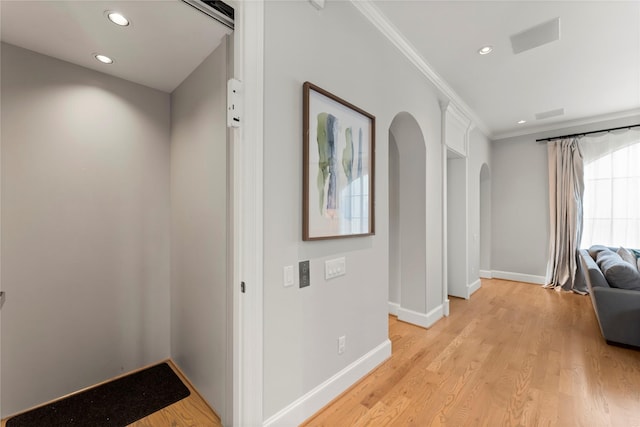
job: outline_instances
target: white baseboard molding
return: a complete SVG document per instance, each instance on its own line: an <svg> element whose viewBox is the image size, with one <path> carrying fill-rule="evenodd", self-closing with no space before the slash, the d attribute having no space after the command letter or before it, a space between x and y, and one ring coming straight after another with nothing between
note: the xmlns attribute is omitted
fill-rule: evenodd
<svg viewBox="0 0 640 427"><path fill-rule="evenodd" d="M544 285L545 283L545 277L543 276L530 275L526 274L508 272L492 270L492 274L493 278L522 282Z"/></svg>
<svg viewBox="0 0 640 427"><path fill-rule="evenodd" d="M387 339L375 348L345 368L268 419L263 423L263 427L284 427L297 426L321 409L331 401L386 360L391 356L391 341Z"/></svg>
<svg viewBox="0 0 640 427"><path fill-rule="evenodd" d="M446 299L443 304L443 315L446 317L448 317L450 313L450 304L449 299Z"/></svg>
<svg viewBox="0 0 640 427"><path fill-rule="evenodd" d="M388 312L389 314L397 317L398 315L398 311L400 307L400 304L389 301L388 304Z"/></svg>
<svg viewBox="0 0 640 427"><path fill-rule="evenodd" d="M470 296L478 290L480 289L481 285L481 281L482 280L478 279L476 281L471 284L469 284L467 285L468 291L468 295Z"/></svg>
<svg viewBox="0 0 640 427"><path fill-rule="evenodd" d="M398 313L398 319L402 321L426 328L428 328L434 324L440 319L444 316L444 309L443 305L439 305L428 313L422 313L400 307L399 306Z"/></svg>
<svg viewBox="0 0 640 427"><path fill-rule="evenodd" d="M488 270L479 270L479 276L480 278L491 279L493 278L492 271Z"/></svg>

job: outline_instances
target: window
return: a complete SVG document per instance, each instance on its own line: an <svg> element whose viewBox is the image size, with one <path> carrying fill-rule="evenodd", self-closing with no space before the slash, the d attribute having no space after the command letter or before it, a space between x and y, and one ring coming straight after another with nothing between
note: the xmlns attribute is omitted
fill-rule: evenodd
<svg viewBox="0 0 640 427"><path fill-rule="evenodd" d="M617 247L640 248L640 131L634 128L621 133L611 132L597 137L584 137L580 142L584 160L584 181L585 187L583 203L583 234L581 248L587 248L595 244L600 244Z"/></svg>

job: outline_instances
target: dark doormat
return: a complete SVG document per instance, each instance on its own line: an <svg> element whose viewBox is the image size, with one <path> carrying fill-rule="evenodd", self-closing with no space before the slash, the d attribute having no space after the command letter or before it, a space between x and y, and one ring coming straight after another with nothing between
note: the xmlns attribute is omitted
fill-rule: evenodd
<svg viewBox="0 0 640 427"><path fill-rule="evenodd" d="M124 427L190 395L190 391L166 362L109 382L44 406L39 407L11 418L6 422L6 427L52 427L63 426L96 427L106 426Z"/></svg>

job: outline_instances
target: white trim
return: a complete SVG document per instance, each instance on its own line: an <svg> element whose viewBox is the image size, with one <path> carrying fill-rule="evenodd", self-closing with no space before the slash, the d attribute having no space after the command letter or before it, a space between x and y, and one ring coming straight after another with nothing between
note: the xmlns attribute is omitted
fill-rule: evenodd
<svg viewBox="0 0 640 427"><path fill-rule="evenodd" d="M375 348L339 372L274 415L264 422L264 427L289 426L299 425L322 408L337 396L368 374L391 356L391 341L387 339Z"/></svg>
<svg viewBox="0 0 640 427"><path fill-rule="evenodd" d="M447 220L448 210L447 206L448 200L448 189L447 172L448 168L447 157L447 148L443 131L441 147L442 153L441 152L442 184L441 194L442 210L442 263L442 297L443 305L447 304L447 316L449 312L448 301L448 218ZM445 115L443 110L441 121L441 128L444 129L445 121Z"/></svg>
<svg viewBox="0 0 640 427"><path fill-rule="evenodd" d="M388 311L389 315L398 316L398 311L400 307L400 304L389 301L388 304Z"/></svg>
<svg viewBox="0 0 640 427"><path fill-rule="evenodd" d="M443 306L443 315L446 317L448 317L450 313L450 303L448 298L444 301Z"/></svg>
<svg viewBox="0 0 640 427"><path fill-rule="evenodd" d="M234 70L237 78L243 82L242 98L244 105L244 120L239 131L240 143L233 146L234 158L234 210L236 217L234 223L234 238L237 263L234 267L234 370L233 423L238 426L261 425L263 421L263 184L263 153L264 43L264 2L260 0L248 1L235 2L235 33ZM246 282L246 293L240 293L240 281Z"/></svg>
<svg viewBox="0 0 640 427"><path fill-rule="evenodd" d="M482 280L478 279L476 281L472 283L467 285L467 293L469 297L474 293L481 288L481 281Z"/></svg>
<svg viewBox="0 0 640 427"><path fill-rule="evenodd" d="M640 115L640 109L634 109L630 110L606 114L571 120L567 120L550 124L536 126L495 134L491 139L495 141L508 138L520 136L538 134L538 133L556 131L566 128L588 125L592 125L598 122L622 119L629 118Z"/></svg>
<svg viewBox="0 0 640 427"><path fill-rule="evenodd" d="M490 270L479 270L479 277L482 278L487 279L491 279L493 278L492 271Z"/></svg>
<svg viewBox="0 0 640 427"><path fill-rule="evenodd" d="M411 310L405 308L399 307L398 314L398 320L409 323L426 328L429 328L444 316L444 306L445 305L441 304L427 313L422 313Z"/></svg>
<svg viewBox="0 0 640 427"><path fill-rule="evenodd" d="M509 272L500 271L492 270L492 278L514 281L529 283L544 285L545 283L545 276L540 276L525 274Z"/></svg>
<svg viewBox="0 0 640 427"><path fill-rule="evenodd" d="M448 99L466 116L470 118L485 135L492 135L488 128L472 109L468 106L439 74L430 66L426 60L401 32L394 26L371 0L351 0L352 4L363 15L415 66L435 87L442 95Z"/></svg>

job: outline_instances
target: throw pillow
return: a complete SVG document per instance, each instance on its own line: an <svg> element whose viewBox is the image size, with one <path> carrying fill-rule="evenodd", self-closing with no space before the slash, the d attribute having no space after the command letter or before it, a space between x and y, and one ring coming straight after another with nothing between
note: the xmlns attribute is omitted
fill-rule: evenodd
<svg viewBox="0 0 640 427"><path fill-rule="evenodd" d="M625 261L628 262L635 267L637 267L637 263L635 255L633 254L627 249L623 247L621 247L617 250L617 254Z"/></svg>
<svg viewBox="0 0 640 427"><path fill-rule="evenodd" d="M608 247L601 245L592 245L588 250L590 256L595 260L597 259L597 256L600 252L605 251L611 251Z"/></svg>
<svg viewBox="0 0 640 427"><path fill-rule="evenodd" d="M597 257L597 263L611 287L634 290L640 290L640 272L630 264L622 259L618 254L612 251L601 251Z"/></svg>

